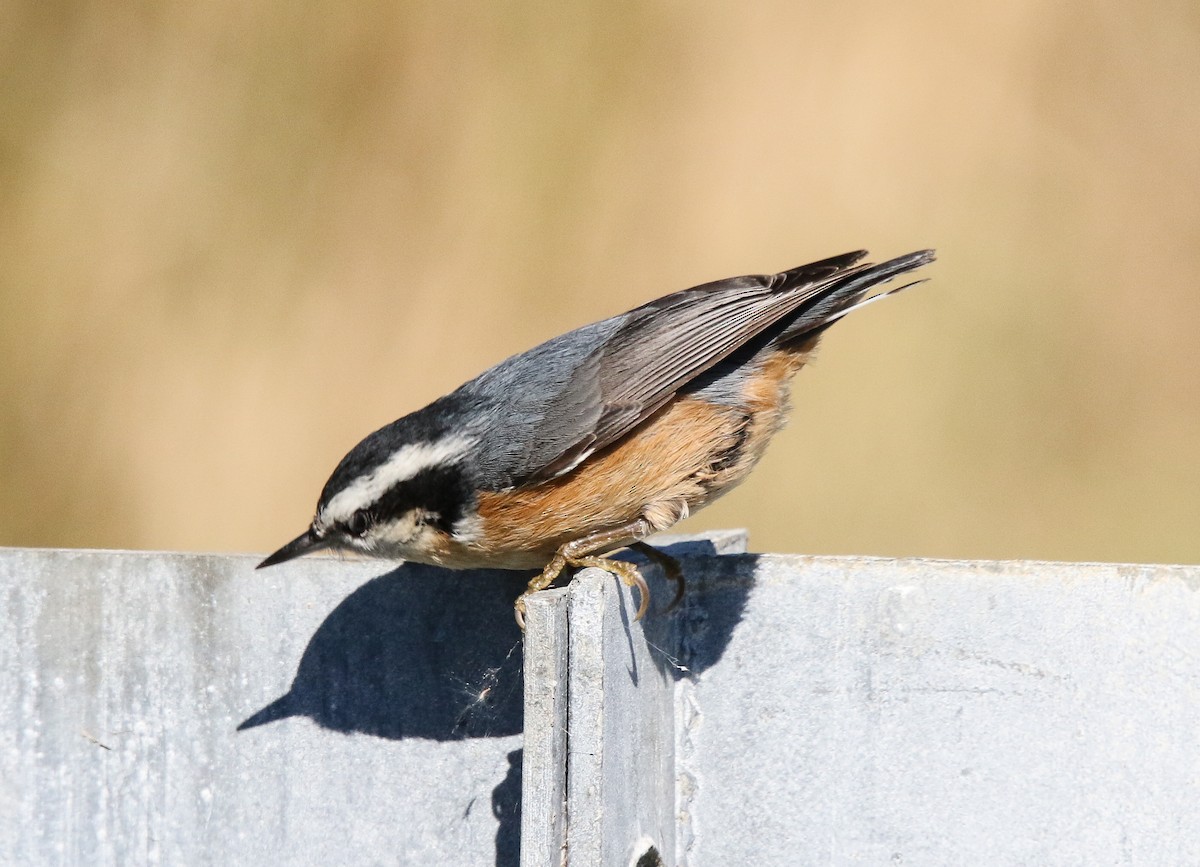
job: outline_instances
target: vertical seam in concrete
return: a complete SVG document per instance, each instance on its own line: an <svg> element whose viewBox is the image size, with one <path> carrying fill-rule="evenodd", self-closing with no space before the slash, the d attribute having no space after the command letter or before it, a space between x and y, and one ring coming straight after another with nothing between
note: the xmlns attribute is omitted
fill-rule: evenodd
<svg viewBox="0 0 1200 867"><path fill-rule="evenodd" d="M593 569L585 569L573 577L568 587L568 685L567 794L566 820L567 860L575 867L601 866L604 841L604 796L603 757L605 720L604 637L603 629L607 573Z"/></svg>
<svg viewBox="0 0 1200 867"><path fill-rule="evenodd" d="M690 761L695 749L693 735L700 716L693 679L692 662L693 649L692 622L693 601L690 590L677 620L677 645L675 649L682 665L688 669L676 682L674 691L675 729L675 850L677 867L686 867L695 841L695 831L692 811L700 782L690 768Z"/></svg>
<svg viewBox="0 0 1200 867"><path fill-rule="evenodd" d="M572 632L572 619L570 615L570 600L569 595L565 600L566 615L563 619L564 623L563 631L564 649L566 660L562 682L562 700L564 728L564 739L562 777L562 801L560 807L563 818L559 852L559 867L567 867L570 837L571 817L569 809L571 778L571 724L570 713L572 698L572 683L573 657L571 644Z"/></svg>
<svg viewBox="0 0 1200 867"><path fill-rule="evenodd" d="M527 602L525 724L522 799L521 863L530 867L546 867L562 857L566 839L566 803L568 654L566 601L563 590L551 590L532 595Z"/></svg>

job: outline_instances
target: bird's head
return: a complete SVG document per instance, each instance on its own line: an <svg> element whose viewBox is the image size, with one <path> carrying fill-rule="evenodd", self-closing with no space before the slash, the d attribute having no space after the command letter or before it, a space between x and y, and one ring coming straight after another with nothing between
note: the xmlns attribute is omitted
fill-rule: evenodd
<svg viewBox="0 0 1200 867"><path fill-rule="evenodd" d="M319 550L332 549L388 559L438 563L437 552L447 538L461 534L470 526L475 496L463 465L475 441L464 435L422 436L421 426L411 423L412 416L396 421L368 436L344 457L322 490L313 520L306 531L263 560L257 568L275 565Z"/></svg>

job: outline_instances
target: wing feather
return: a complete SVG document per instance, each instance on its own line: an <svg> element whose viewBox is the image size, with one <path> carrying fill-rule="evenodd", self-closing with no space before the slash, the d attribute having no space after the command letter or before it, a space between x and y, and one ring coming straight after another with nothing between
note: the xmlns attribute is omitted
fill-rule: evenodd
<svg viewBox="0 0 1200 867"><path fill-rule="evenodd" d="M828 324L877 284L931 260L932 254L917 253L875 266L855 264L866 254L861 250L772 275L744 276L718 281L662 297L625 314L598 347L580 361L561 390L545 407L541 432L523 467L509 478L514 485L534 485L569 472L594 453L620 440L673 398L680 389L768 329L810 306L814 311L812 329Z"/></svg>

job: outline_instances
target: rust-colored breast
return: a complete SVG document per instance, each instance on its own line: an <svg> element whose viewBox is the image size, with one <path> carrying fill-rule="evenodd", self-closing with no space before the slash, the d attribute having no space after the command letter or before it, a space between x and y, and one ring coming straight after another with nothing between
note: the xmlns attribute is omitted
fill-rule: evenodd
<svg viewBox="0 0 1200 867"><path fill-rule="evenodd" d="M469 565L489 563L506 568L538 568L563 544L597 532L622 527L646 516L657 529L663 529L683 514L695 511L741 482L758 462L771 436L784 424L790 378L806 362L810 345L792 351L774 350L755 359L758 371L745 382L743 406L735 407L714 404L688 396L677 398L625 439L592 457L566 476L533 487L506 492L480 494L478 534L449 558Z"/></svg>
<svg viewBox="0 0 1200 867"><path fill-rule="evenodd" d="M690 477L710 462L711 454L737 439L741 416L728 408L684 398L671 403L624 440L589 458L577 469L560 478L529 488L506 492L480 494L478 506L482 533L475 546L493 552L497 561L516 551L528 552L531 566L544 561L563 543L601 530L614 529L637 520L649 504L677 498L697 487Z"/></svg>

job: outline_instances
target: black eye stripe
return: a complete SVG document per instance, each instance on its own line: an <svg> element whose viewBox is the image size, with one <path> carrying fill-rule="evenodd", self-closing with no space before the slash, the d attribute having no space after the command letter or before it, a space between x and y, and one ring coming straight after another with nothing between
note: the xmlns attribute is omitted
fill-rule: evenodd
<svg viewBox="0 0 1200 867"><path fill-rule="evenodd" d="M402 515L411 509L418 508L430 513L429 523L449 533L473 498L473 494L466 482L460 468L456 466L426 468L387 493L374 506L375 512L384 520Z"/></svg>

